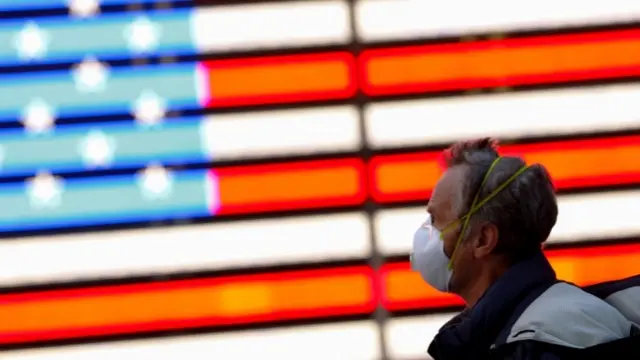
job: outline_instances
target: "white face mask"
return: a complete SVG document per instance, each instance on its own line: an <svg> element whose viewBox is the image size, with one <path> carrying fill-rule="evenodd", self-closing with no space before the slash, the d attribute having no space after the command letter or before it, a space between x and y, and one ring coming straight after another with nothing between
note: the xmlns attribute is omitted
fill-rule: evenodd
<svg viewBox="0 0 640 360"><path fill-rule="evenodd" d="M424 280L430 285L441 292L449 292L449 285L453 272L449 268L449 259L444 251L444 243L441 236L441 232L436 229L432 224L430 215L427 220L415 233L413 243L413 249L411 255L411 266L414 271L419 272Z"/></svg>

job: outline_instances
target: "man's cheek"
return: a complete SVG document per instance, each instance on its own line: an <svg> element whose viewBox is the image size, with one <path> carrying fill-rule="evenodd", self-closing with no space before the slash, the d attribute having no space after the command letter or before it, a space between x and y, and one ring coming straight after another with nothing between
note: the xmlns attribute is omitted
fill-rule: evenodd
<svg viewBox="0 0 640 360"><path fill-rule="evenodd" d="M451 259L453 255L455 248L455 239L445 238L444 243L444 247L445 255L449 258Z"/></svg>

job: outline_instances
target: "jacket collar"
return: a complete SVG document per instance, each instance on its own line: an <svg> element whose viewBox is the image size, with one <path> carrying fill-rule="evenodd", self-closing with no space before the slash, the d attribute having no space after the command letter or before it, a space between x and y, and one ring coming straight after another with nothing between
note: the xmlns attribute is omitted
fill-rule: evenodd
<svg viewBox="0 0 640 360"><path fill-rule="evenodd" d="M429 347L429 354L435 359L457 359L480 358L479 354L486 353L499 335L520 303L535 289L547 285L552 285L556 280L556 274L545 257L541 252L527 260L521 261L513 266L487 289L475 306L464 311L442 327Z"/></svg>

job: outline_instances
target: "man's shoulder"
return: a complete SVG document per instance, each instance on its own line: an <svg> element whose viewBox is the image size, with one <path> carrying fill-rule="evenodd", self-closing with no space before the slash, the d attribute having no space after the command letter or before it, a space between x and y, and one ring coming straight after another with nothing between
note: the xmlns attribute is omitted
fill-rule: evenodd
<svg viewBox="0 0 640 360"><path fill-rule="evenodd" d="M640 327L640 301L637 300L640 299L640 275L636 275L627 278L595 284L584 288L584 290L604 300L617 309L628 319Z"/></svg>
<svg viewBox="0 0 640 360"><path fill-rule="evenodd" d="M611 341L625 337L629 335L630 323L618 310L603 300L571 284L560 282L549 288L539 296L525 309L512 326L506 341L507 343L530 340L572 348L584 348Z"/></svg>

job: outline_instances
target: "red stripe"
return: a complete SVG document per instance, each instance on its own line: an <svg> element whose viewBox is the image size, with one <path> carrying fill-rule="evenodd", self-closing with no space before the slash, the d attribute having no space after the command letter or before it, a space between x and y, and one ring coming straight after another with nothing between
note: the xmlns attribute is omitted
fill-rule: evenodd
<svg viewBox="0 0 640 360"><path fill-rule="evenodd" d="M367 194L364 162L357 158L346 158L346 159L311 161L251 166L241 166L216 169L212 171L217 182L219 200L220 206L217 214L257 213L261 212L357 205L361 204L365 201Z"/></svg>
<svg viewBox="0 0 640 360"><path fill-rule="evenodd" d="M337 315L365 314L373 311L377 303L372 284L373 272L371 268L363 266L322 270L296 271L271 274L227 277L118 286L104 286L72 290L44 291L24 294L0 296L1 312L4 321L0 325L0 344L22 343L45 340L82 338L82 337L192 328L323 317Z"/></svg>
<svg viewBox="0 0 640 360"><path fill-rule="evenodd" d="M284 103L323 100L345 99L354 95L358 89L355 75L356 63L352 54L345 52L279 56L224 60L217 60L202 62L207 72L207 80L209 99L206 100L206 107L224 107Z"/></svg>
<svg viewBox="0 0 640 360"><path fill-rule="evenodd" d="M630 30L564 35L543 36L528 38L485 41L439 45L429 45L367 50L359 57L359 70L363 83L363 90L370 95L382 95L442 91L535 84L635 76L640 75L640 63L634 60L640 51L640 30Z"/></svg>
<svg viewBox="0 0 640 360"><path fill-rule="evenodd" d="M640 136L624 136L599 139L545 142L536 144L510 145L501 147L500 151L502 156L521 156L529 164L538 162L547 167L550 172L556 187L561 190L640 183L640 164L637 160L640 155ZM369 166L369 175L372 180L372 195L375 200L382 203L428 199L443 170L440 166L441 151L433 151L391 155L374 156Z"/></svg>

